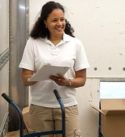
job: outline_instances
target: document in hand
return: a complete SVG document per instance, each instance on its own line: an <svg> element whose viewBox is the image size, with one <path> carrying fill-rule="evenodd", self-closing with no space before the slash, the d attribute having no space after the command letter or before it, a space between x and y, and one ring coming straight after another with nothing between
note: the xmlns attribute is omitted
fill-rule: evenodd
<svg viewBox="0 0 125 137"><path fill-rule="evenodd" d="M56 66L46 65L44 66L37 72L28 80L32 81L36 81L49 80L50 75L55 75L60 74L64 75L66 73L69 68L69 67L60 66Z"/></svg>

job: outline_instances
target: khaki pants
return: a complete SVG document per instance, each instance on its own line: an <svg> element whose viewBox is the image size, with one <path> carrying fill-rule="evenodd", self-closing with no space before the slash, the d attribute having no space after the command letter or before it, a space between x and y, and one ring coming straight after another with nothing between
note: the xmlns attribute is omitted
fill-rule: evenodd
<svg viewBox="0 0 125 137"><path fill-rule="evenodd" d="M44 107L33 105L31 105L30 108L28 119L28 124L31 130L32 129L34 131L46 131L55 130L53 129L58 130L62 129L61 124L62 124L61 117L61 112L60 108L50 108ZM78 124L78 107L76 106L72 106L70 107L66 107L65 109L65 113L66 119L65 117L66 131L66 137L78 137L80 136L80 132ZM58 137L60 137L63 135L59 134L58 134L53 136L56 137L54 136ZM52 136L54 135L47 135L47 137L54 137Z"/></svg>

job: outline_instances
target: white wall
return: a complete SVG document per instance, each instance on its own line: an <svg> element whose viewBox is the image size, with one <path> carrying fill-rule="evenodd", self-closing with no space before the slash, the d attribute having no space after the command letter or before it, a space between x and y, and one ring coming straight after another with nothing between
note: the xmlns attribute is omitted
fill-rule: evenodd
<svg viewBox="0 0 125 137"><path fill-rule="evenodd" d="M3 129L5 125L7 119L8 113L8 104L1 96L1 95L3 92L7 94L8 94L9 86L9 62L5 60L8 58L7 56L5 57L6 54L5 54L9 47L9 1L7 0L0 0L0 136L2 135L3 131ZM4 129L4 134L5 132L8 129Z"/></svg>
<svg viewBox="0 0 125 137"><path fill-rule="evenodd" d="M64 6L66 10L66 15L67 17L70 21L76 32L76 36L81 39L85 46L91 67L89 70L88 76L91 77L97 77L95 78L101 77L120 78L124 78L125 76L125 69L124 72L125 66L125 45L124 47L125 41L125 11L124 4L125 6L125 1L123 0L115 0L117 1L111 0L79 0L75 1L71 0L64 1L66 0L55 0L57 1L64 5ZM38 15L38 11L40 10L42 5L49 0L30 0L30 27L33 22L34 22L34 18Z"/></svg>
<svg viewBox="0 0 125 137"><path fill-rule="evenodd" d="M9 41L9 14L8 1L6 0L1 0L0 3L0 53L2 53L7 47L8 49Z"/></svg>
<svg viewBox="0 0 125 137"><path fill-rule="evenodd" d="M77 89L77 98L79 106L80 123L81 133L82 133L82 137L98 137L98 128L99 124L98 117L99 119L98 111L95 111L91 106L91 104L97 107L98 109L99 105L99 91L98 93L99 89L99 85L100 81L99 79L87 79L86 84L85 86Z"/></svg>

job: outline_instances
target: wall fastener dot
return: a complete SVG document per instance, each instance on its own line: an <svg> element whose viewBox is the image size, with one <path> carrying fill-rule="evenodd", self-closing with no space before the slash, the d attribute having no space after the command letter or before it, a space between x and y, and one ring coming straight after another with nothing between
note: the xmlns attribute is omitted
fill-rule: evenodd
<svg viewBox="0 0 125 137"><path fill-rule="evenodd" d="M108 67L108 70L112 70L112 68L110 67Z"/></svg>
<svg viewBox="0 0 125 137"><path fill-rule="evenodd" d="M97 67L95 67L94 70L97 71Z"/></svg>
<svg viewBox="0 0 125 137"><path fill-rule="evenodd" d="M123 67L123 71L125 71L125 67Z"/></svg>

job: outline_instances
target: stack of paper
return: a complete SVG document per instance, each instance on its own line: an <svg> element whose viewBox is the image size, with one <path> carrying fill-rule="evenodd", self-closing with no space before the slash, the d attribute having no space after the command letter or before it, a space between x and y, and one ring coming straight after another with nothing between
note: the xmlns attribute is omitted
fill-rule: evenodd
<svg viewBox="0 0 125 137"><path fill-rule="evenodd" d="M52 75L62 74L63 75L66 73L69 68L69 67L60 66L56 66L46 65L44 66L38 71L34 74L33 75L29 80L32 81L36 81L49 80L49 77Z"/></svg>

